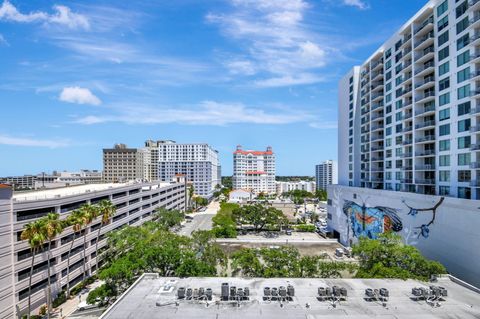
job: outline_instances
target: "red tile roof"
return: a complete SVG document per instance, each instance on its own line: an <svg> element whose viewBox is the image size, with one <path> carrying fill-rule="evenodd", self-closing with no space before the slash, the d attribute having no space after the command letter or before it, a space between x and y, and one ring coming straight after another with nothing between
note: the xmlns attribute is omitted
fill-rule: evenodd
<svg viewBox="0 0 480 319"><path fill-rule="evenodd" d="M250 154L258 156L261 155L273 155L273 152L271 151L261 151L245 150L247 151L242 150L238 150L233 153L234 154L239 154L246 155Z"/></svg>
<svg viewBox="0 0 480 319"><path fill-rule="evenodd" d="M244 174L251 175L257 175L266 174L266 172L262 171L248 171Z"/></svg>

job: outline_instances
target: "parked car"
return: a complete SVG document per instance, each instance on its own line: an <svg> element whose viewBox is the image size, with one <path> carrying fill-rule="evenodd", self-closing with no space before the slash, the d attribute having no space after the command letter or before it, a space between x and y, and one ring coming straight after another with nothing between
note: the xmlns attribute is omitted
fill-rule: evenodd
<svg viewBox="0 0 480 319"><path fill-rule="evenodd" d="M77 310L82 311L90 309L93 309L98 307L98 302L97 302L93 304L89 304L85 301L82 301L78 304L77 309Z"/></svg>
<svg viewBox="0 0 480 319"><path fill-rule="evenodd" d="M292 234L292 230L291 229L287 229L286 231L286 235L291 236Z"/></svg>

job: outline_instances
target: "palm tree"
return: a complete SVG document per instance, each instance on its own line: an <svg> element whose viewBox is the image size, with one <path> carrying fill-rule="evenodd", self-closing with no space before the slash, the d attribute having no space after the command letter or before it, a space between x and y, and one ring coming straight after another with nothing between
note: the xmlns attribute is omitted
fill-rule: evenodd
<svg viewBox="0 0 480 319"><path fill-rule="evenodd" d="M32 256L32 261L31 265L29 282L28 301L28 307L27 318L30 318L31 306L31 292L33 272L34 263L35 255L40 249L45 242L45 238L42 230L43 228L43 221L37 220L32 222L25 225L23 230L21 234L21 240L28 240Z"/></svg>
<svg viewBox="0 0 480 319"><path fill-rule="evenodd" d="M87 204L80 206L81 217L84 233L83 238L84 236L84 245L83 254L84 258L83 267L83 280L85 280L86 266L85 258L86 256L86 242L87 228L97 216L98 213L96 207L92 205Z"/></svg>
<svg viewBox="0 0 480 319"><path fill-rule="evenodd" d="M110 222L111 217L115 214L116 208L112 203L112 202L107 200L103 200L99 203L98 208L98 210L100 214L101 218L101 221L100 226L98 230L96 242L96 268L97 276L99 273L99 264L98 245L102 226L105 225L109 224Z"/></svg>
<svg viewBox="0 0 480 319"><path fill-rule="evenodd" d="M83 219L81 218L82 212L78 210L75 210L67 219L67 224L68 226L72 226L73 233L73 237L68 254L67 265L67 298L69 298L70 294L70 263L71 253L76 238L75 238L77 233L80 232L83 226Z"/></svg>
<svg viewBox="0 0 480 319"><path fill-rule="evenodd" d="M62 221L60 221L58 213L50 213L42 219L43 223L43 234L48 242L48 283L47 306L47 318L50 318L51 304L51 282L50 275L51 277L50 261L52 257L51 248L51 244L53 240L57 237L57 235L61 234L63 230L63 225Z"/></svg>

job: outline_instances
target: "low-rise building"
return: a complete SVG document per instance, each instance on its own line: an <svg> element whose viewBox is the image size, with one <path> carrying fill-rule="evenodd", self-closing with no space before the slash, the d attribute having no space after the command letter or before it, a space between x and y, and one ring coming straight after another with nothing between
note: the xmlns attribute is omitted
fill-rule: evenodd
<svg viewBox="0 0 480 319"><path fill-rule="evenodd" d="M238 190L234 190L229 193L229 202L238 203L240 203L250 201L254 198L255 198L254 194L252 191L240 189L236 189Z"/></svg>
<svg viewBox="0 0 480 319"><path fill-rule="evenodd" d="M295 190L303 190L311 193L315 193L316 189L316 185L315 182L311 181L286 182L278 182L277 180L276 185L276 191L278 195Z"/></svg>
<svg viewBox="0 0 480 319"><path fill-rule="evenodd" d="M32 262L32 254L28 243L20 238L25 225L42 217L51 212L59 213L62 220L66 218L75 210L86 204L96 204L103 200L109 200L116 206L116 212L109 224L102 227L98 246L100 251L106 244L106 234L125 225L139 225L151 219L154 211L159 207L184 210L187 196L185 178L178 178L171 182L162 182L148 183L140 182L93 184L29 192L14 194L9 186L0 185L0 288L0 318L12 318L25 314L27 306L30 270ZM84 274L88 276L95 273L97 252L96 247L97 235L101 219L96 219L82 231L82 235L86 234L86 247L83 246L83 240L75 240L75 236L71 227L67 228L52 242L51 277L53 298L67 287L67 262L69 253L71 254L69 270L70 286L78 284L83 278ZM32 304L32 313L36 313L38 308L46 303L47 269L48 254L45 246L35 254L33 269L31 300Z"/></svg>

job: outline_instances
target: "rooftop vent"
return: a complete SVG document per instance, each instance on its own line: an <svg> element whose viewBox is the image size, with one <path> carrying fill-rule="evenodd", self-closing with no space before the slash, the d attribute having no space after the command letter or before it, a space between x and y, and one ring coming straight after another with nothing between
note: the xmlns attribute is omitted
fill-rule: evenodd
<svg viewBox="0 0 480 319"><path fill-rule="evenodd" d="M433 286L433 285L428 288L422 287L416 287L412 289L412 295L411 299L415 301L425 300L427 304L431 305L433 307L437 307L441 306L440 301L445 301L445 299L448 295L447 289L443 287L439 286Z"/></svg>

